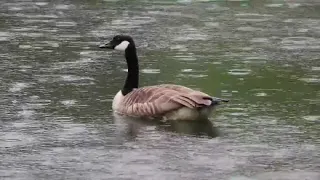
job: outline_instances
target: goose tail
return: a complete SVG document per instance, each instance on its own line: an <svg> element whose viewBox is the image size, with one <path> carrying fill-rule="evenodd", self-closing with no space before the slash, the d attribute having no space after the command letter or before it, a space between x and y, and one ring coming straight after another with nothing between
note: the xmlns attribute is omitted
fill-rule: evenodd
<svg viewBox="0 0 320 180"><path fill-rule="evenodd" d="M211 97L211 102L212 100L211 106L214 106L222 104L220 103L225 103L229 102L229 99L225 99L216 97Z"/></svg>

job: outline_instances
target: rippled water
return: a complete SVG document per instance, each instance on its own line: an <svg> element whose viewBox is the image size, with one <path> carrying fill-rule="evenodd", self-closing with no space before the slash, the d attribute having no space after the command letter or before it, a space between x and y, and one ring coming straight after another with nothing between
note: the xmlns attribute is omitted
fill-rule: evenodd
<svg viewBox="0 0 320 180"><path fill-rule="evenodd" d="M189 0L167 1L126 1L108 0L50 1L9 0L0 2L0 56L1 60L0 69L0 175L1 179L210 179L244 180L251 179L320 179L320 107L320 2L313 0L239 0L203 1ZM114 95L121 87L125 77L126 66L122 56L119 52L102 51L97 46L118 33L130 34L135 38L139 53L142 85L165 83L176 83L199 89L210 94L231 99L231 103L219 107L210 121L203 124L197 123L173 122L165 124L152 123L133 119L126 119L112 115L111 102Z"/></svg>

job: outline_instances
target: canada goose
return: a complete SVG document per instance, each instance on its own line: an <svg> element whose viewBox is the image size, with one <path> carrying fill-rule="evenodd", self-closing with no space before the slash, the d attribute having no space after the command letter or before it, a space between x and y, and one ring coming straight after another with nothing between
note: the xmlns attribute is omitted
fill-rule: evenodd
<svg viewBox="0 0 320 180"><path fill-rule="evenodd" d="M209 95L180 85L170 84L163 84L138 88L139 80L139 69L138 60L135 43L131 37L126 35L116 35L109 43L100 45L99 47L124 51L128 69L128 71L124 86L115 96L112 104L112 108L115 113L127 116L151 119L160 118L163 120L192 120L207 119L214 107L222 102L228 102L228 100L209 96Z"/></svg>

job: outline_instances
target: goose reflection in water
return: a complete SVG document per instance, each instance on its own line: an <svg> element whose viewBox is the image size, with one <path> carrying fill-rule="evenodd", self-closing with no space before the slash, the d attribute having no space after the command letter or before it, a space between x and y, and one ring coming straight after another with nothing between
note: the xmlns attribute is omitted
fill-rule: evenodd
<svg viewBox="0 0 320 180"><path fill-rule="evenodd" d="M201 137L214 138L220 135L218 130L209 119L200 121L158 121L152 120L152 121L144 119L124 116L114 113L114 122L119 128L120 131L124 132L124 133L128 139L133 140L139 136L138 135L149 129L154 126L154 130L169 132L175 133L183 135L188 135L197 137Z"/></svg>

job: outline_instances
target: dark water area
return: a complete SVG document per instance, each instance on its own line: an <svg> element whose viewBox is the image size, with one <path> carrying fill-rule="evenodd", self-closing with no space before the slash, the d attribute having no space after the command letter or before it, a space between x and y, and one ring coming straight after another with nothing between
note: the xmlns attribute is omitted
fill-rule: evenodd
<svg viewBox="0 0 320 180"><path fill-rule="evenodd" d="M63 1L35 0L0 0L0 9L0 179L161 179L274 180L320 180L320 2L313 0L233 0L206 1L186 0L168 1L76 0ZM140 76L141 86L165 83L175 83L198 89L214 96L229 98L230 102L219 107L209 121L204 123L171 122L164 124L114 116L111 109L112 99L122 86L126 75L126 66L122 53L98 49L99 43L110 40L115 34L128 34L134 37L138 50L141 72Z"/></svg>

